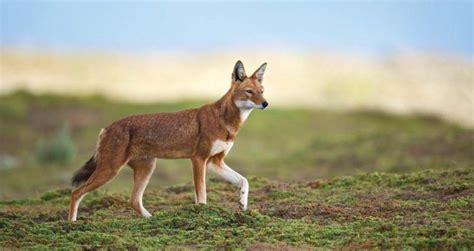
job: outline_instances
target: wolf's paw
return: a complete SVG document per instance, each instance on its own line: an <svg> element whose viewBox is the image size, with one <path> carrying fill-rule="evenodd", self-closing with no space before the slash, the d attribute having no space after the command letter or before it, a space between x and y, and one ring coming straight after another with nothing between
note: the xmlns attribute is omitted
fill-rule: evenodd
<svg viewBox="0 0 474 251"><path fill-rule="evenodd" d="M144 218L148 218L152 216L152 214L145 210L146 211L144 211L141 213Z"/></svg>
<svg viewBox="0 0 474 251"><path fill-rule="evenodd" d="M239 203L239 208L244 211L248 210L247 209L247 205L242 203Z"/></svg>

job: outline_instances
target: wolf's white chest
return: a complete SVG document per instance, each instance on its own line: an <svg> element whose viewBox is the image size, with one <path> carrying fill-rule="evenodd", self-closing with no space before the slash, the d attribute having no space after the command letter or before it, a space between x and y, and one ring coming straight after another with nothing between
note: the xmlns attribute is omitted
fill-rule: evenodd
<svg viewBox="0 0 474 251"><path fill-rule="evenodd" d="M232 141L227 141L217 140L213 142L211 150L211 156L224 152L226 154L229 152L232 147L234 142Z"/></svg>

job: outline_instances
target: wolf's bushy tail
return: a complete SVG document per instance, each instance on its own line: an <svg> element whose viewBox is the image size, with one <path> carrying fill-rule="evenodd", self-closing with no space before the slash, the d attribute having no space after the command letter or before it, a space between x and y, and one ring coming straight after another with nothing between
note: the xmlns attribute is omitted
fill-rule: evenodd
<svg viewBox="0 0 474 251"><path fill-rule="evenodd" d="M97 164L95 157L95 153L78 171L76 171L72 178L72 184L73 186L77 186L84 182L88 180L95 170L96 170Z"/></svg>

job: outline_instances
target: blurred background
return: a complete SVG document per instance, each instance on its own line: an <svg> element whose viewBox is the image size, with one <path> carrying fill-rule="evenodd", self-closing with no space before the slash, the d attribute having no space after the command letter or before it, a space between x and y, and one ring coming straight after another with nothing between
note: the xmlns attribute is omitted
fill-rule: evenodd
<svg viewBox="0 0 474 251"><path fill-rule="evenodd" d="M264 62L269 62L264 83L270 109L252 112L227 159L229 165L243 174L287 181L303 181L369 172L388 172L403 173L426 169L474 168L473 2L468 1L343 1L232 3L195 2L191 3L96 1L17 1L1 0L0 5L0 199L33 197L50 189L69 186L70 177L93 153L98 132L113 121L130 114L170 111L199 106L217 99L229 88L232 68L237 59L243 61L249 74ZM149 187L157 188L192 181L189 160L160 160ZM105 188L111 191L131 190L132 183L131 171L125 166L118 178Z"/></svg>

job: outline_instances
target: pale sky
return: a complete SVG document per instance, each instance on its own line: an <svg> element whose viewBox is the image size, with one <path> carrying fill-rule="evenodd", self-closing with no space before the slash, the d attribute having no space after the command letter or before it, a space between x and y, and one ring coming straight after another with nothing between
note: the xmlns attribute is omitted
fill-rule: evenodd
<svg viewBox="0 0 474 251"><path fill-rule="evenodd" d="M38 1L33 2L1 0L1 44L8 47L47 48L73 50L152 51L203 51L216 49L279 48L333 50L344 52L368 54L382 54L400 51L442 52L462 54L471 57L473 53L473 5L471 1L324 1L294 3L286 2L267 2L251 3L247 2L219 3L206 2L198 3L142 2Z"/></svg>

